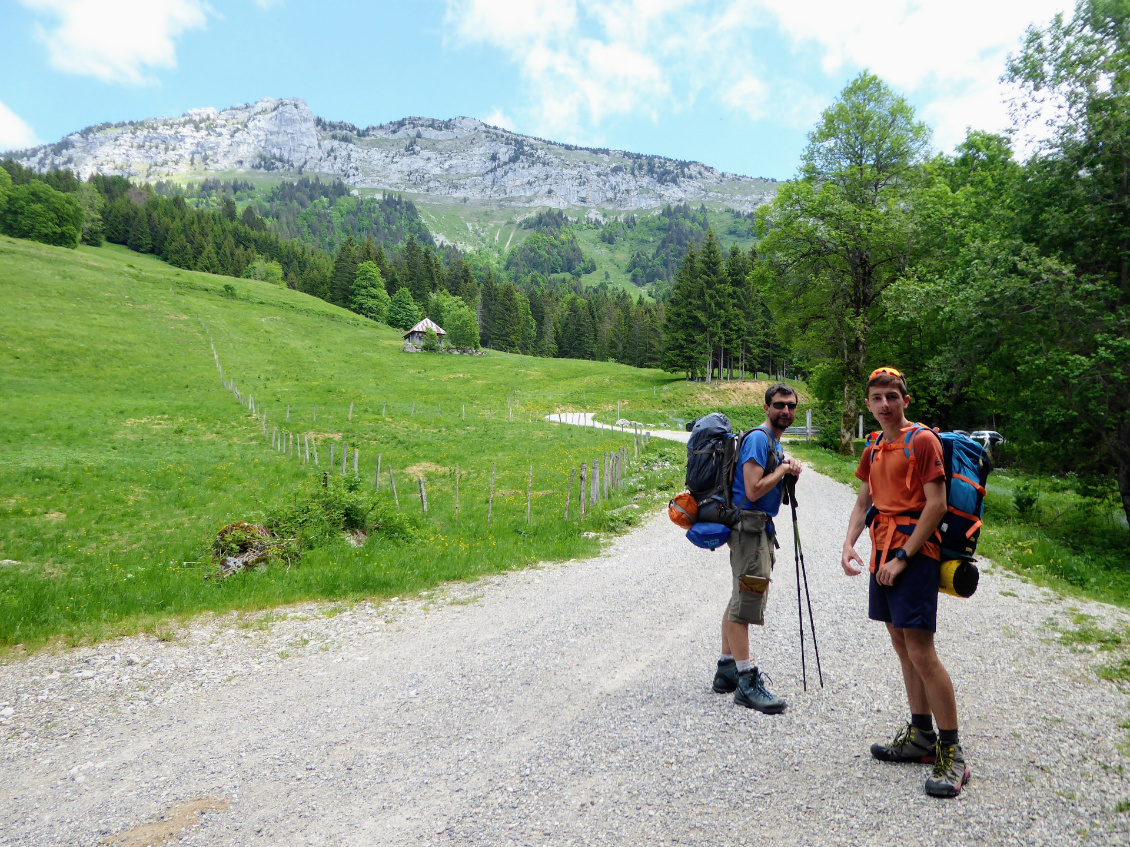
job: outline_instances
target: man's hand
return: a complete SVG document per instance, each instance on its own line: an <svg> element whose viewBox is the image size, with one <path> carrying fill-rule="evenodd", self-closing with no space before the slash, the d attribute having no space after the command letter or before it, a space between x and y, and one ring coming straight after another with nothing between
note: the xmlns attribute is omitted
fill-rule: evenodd
<svg viewBox="0 0 1130 847"><path fill-rule="evenodd" d="M797 459L791 458L786 458L781 464L782 474L790 474L795 478L799 478L803 468L802 464Z"/></svg>
<svg viewBox="0 0 1130 847"><path fill-rule="evenodd" d="M864 567L864 562L855 550L853 546L845 543L843 550L841 561L842 568L847 575L852 576L858 576ZM854 563L858 563L857 567Z"/></svg>
<svg viewBox="0 0 1130 847"><path fill-rule="evenodd" d="M891 558L879 567L876 574L877 582L881 585L888 586L892 586L895 580L907 566L908 562L907 558Z"/></svg>

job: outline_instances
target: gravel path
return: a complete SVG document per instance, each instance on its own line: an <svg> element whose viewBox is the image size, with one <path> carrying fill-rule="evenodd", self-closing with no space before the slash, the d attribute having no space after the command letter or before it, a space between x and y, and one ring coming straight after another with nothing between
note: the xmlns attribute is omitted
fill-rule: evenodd
<svg viewBox="0 0 1130 847"><path fill-rule="evenodd" d="M1127 626L1130 616L1107 606L1069 602L991 568L973 600L941 599L939 648L955 680L973 779L956 802L924 797L925 767L876 763L866 753L870 742L888 737L905 718L901 682L880 626L865 620L866 582L841 575L837 555L854 495L848 488L809 471L801 480L801 521L826 687L801 690L792 552L782 550L765 629L756 632L755 649L790 708L778 717L749 712L710 690L720 617L729 582L726 553L698 551L662 515L612 543L601 557L516 572L406 600L346 607L310 604L263 617L200 619L164 643L148 636L12 661L0 667L1 762L0 845L142 845L167 836L178 844L213 845L842 844L1130 844L1130 814L1115 808L1130 799L1125 751L1130 699L1092 670L1110 655L1074 652L1058 644L1053 626L1068 628L1071 611L1093 614L1104 626Z"/></svg>

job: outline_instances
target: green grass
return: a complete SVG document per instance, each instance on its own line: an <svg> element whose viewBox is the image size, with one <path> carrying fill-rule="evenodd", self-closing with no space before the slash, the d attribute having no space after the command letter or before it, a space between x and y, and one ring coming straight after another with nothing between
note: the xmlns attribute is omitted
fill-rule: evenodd
<svg viewBox="0 0 1130 847"><path fill-rule="evenodd" d="M639 512L623 508L633 496L650 509L658 490L682 485L675 465L635 474L615 499L578 523L575 486L569 524L561 521L570 469L632 442L629 436L530 422L536 411L614 408L617 395L691 398L698 389L662 373L606 364L491 354L479 357L410 355L399 352L399 334L305 295L261 283L182 271L116 246L71 251L0 237L0 388L6 400L0 436L0 646L36 647L58 638L71 642L154 629L160 621L210 610L259 609L310 598L343 599L397 594L543 560L593 555L600 545L584 531L613 532L631 524ZM380 453L383 473L380 497L390 499L387 468L394 470L402 510L419 510L417 475L426 481L429 510L422 538L410 545L374 535L361 549L342 542L307 553L297 568L269 568L215 581L209 547L218 529L236 520L252 520L300 496L327 468L328 446L359 448L360 474L370 485ZM257 418L222 387L209 345L209 333L227 377L266 412L268 424L316 438L321 463L317 471L269 448ZM647 457L681 461L681 445L652 441ZM534 467L532 526L525 524L526 480ZM496 468L493 521L485 524L492 463ZM460 469L460 521L454 519L454 469ZM235 287L235 299L222 295L225 284Z"/></svg>

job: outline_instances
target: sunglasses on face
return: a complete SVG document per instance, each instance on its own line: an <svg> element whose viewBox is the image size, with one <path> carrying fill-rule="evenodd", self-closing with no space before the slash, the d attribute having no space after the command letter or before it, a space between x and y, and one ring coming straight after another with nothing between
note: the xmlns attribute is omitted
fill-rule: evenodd
<svg viewBox="0 0 1130 847"><path fill-rule="evenodd" d="M797 407L797 402L775 401L771 403L772 408L779 410L787 408L794 411Z"/></svg>

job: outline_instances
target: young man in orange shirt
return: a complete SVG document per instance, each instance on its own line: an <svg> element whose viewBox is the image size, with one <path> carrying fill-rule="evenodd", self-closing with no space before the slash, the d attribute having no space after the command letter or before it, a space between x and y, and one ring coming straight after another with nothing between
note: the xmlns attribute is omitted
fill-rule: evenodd
<svg viewBox="0 0 1130 847"><path fill-rule="evenodd" d="M864 563L853 547L865 527L867 511L873 504L878 512L871 526L872 560L870 564L869 618L885 622L901 667L912 719L889 744L872 744L872 757L886 762L934 762L933 773L924 786L928 795L947 797L957 796L970 777L958 735L957 709L952 680L935 652L934 639L939 588L940 554L936 529L946 512L945 475L941 442L930 429L921 428L910 438L913 426L904 415L911 400L902 373L886 366L871 373L867 388L867 406L883 428L879 440L865 449L855 474L861 485L843 548L841 567L850 577L860 574ZM935 734L931 717L937 721L939 733Z"/></svg>

